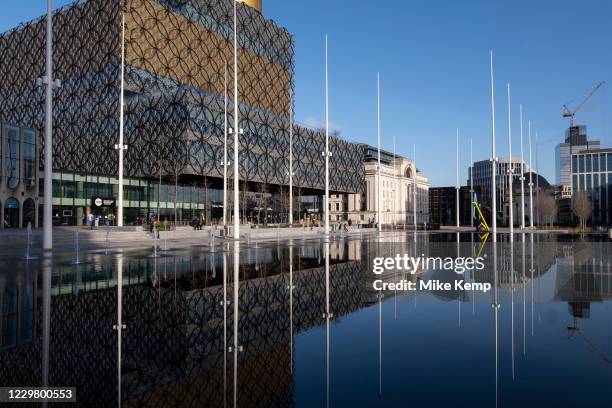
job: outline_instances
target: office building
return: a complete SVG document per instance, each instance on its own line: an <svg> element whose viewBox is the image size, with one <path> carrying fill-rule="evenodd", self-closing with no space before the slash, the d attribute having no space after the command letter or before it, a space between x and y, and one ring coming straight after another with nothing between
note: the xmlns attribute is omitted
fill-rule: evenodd
<svg viewBox="0 0 612 408"><path fill-rule="evenodd" d="M394 226L413 225L414 215L414 192L416 187L416 220L418 224L428 223L428 197L429 183L428 178L416 168L413 161L401 156L381 149L380 196L382 226ZM362 164L365 175L365 183L363 193L359 194L335 194L330 197L330 208L331 220L339 222L348 221L352 224L373 226L377 223L378 200L378 148L363 144L362 149Z"/></svg>
<svg viewBox="0 0 612 408"><path fill-rule="evenodd" d="M456 187L431 187L429 190L429 221L431 225L448 226L456 226ZM469 186L459 186L459 220L461 226L470 226L472 213L472 200ZM479 189L475 188L476 195L479 195ZM474 226L478 225L479 221L475 219Z"/></svg>
<svg viewBox="0 0 612 408"><path fill-rule="evenodd" d="M587 127L582 125L580 126L572 126L566 130L565 138L565 142L558 144L555 149L556 183L557 185L566 186L571 186L571 165L570 161L573 154L577 153L583 150L594 149L600 148L600 141L596 140L589 141L587 138Z"/></svg>
<svg viewBox="0 0 612 408"><path fill-rule="evenodd" d="M521 169L521 158L499 158L496 167L496 182L497 216L501 223L506 222L507 216L504 203L507 202L509 195L509 170L512 169L514 175L513 182L515 186L520 184L519 180ZM470 175L473 175L473 183L474 189L479 188L478 200L482 210L489 218L492 210L492 168L491 161L487 160L474 162L472 169L468 168L468 176L467 185L471 185ZM524 162L523 166L525 177L528 178L528 174L531 170L528 164ZM535 178L533 178L535 184Z"/></svg>
<svg viewBox="0 0 612 408"><path fill-rule="evenodd" d="M571 157L571 186L573 193L580 192L585 192L591 201L592 207L591 221L593 225L609 225L612 221L612 216L610 213L612 209L610 205L612 186L612 149L589 149L577 153L573 153Z"/></svg>

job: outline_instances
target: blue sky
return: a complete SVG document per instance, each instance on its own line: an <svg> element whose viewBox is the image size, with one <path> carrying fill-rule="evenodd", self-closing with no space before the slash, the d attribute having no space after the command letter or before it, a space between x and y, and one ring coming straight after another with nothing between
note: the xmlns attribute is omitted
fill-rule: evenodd
<svg viewBox="0 0 612 408"><path fill-rule="evenodd" d="M488 158L490 154L491 115L488 65L489 49L495 51L496 131L498 138L498 156L508 156L506 84L511 81L512 92L513 155L519 155L519 129L518 104L523 103L526 120L531 119L540 141L538 149L540 172L554 183L554 145L561 141L568 122L561 117L563 103L578 104L598 81L608 82L584 107L576 116L577 123L588 125L590 138L601 139L604 146L612 146L612 89L612 2L605 0L540 0L536 1L446 0L390 0L386 1L342 0L264 0L264 16L271 18L294 34L296 43L296 121L312 124L322 123L324 116L324 35L328 33L330 50L330 120L347 140L376 143L376 72L381 74L382 147L392 151L394 135L398 153L412 157L412 145L416 143L418 167L428 176L433 186L453 185L455 181L455 128L460 128L460 181L465 182L469 160L469 139L473 138L475 160ZM45 0L21 0L1 5L0 31L4 31L22 21L45 13ZM69 2L62 0L53 0L54 8Z"/></svg>

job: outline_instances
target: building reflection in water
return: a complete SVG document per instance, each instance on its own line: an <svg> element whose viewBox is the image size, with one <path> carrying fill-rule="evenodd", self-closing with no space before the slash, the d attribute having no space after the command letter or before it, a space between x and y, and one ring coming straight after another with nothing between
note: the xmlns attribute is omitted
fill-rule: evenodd
<svg viewBox="0 0 612 408"><path fill-rule="evenodd" d="M45 258L29 262L15 261L0 273L1 340L0 373L4 385L77 385L80 403L92 405L111 405L119 401L125 406L212 406L291 405L294 397L294 341L298 334L318 325L325 328L326 368L326 404L333 400L331 321L374 303L377 309L379 388L381 394L385 369L381 363L384 348L382 310L386 294L372 290L371 261L374 256L399 253L434 255L444 253L449 243L416 233L390 240L368 241L348 239L280 244L238 245L226 242L213 253L206 247L167 251L154 259L143 253L84 254L84 263L72 266L70 260ZM511 315L512 372L514 379L515 290L521 289L523 305L523 354L526 354L527 284L530 288L532 335L535 329L534 312L536 303L534 281L553 273L555 285L553 301L567 302L569 313L567 330L572 339L582 341L602 359L609 359L591 333L581 327L581 321L590 317L591 304L612 298L612 277L609 265L610 253L607 245L598 243L548 243L548 251L540 250L532 234L522 234L518 246L492 246L493 270L466 273L465 280L493 283L492 300L495 329L496 399L499 403L499 306L508 298ZM424 270L414 275L394 270L380 276L385 281L424 279ZM474 300L462 292L429 294L430 298L461 303ZM479 252L478 241L463 249L452 236L452 256ZM395 301L417 295L392 292Z"/></svg>

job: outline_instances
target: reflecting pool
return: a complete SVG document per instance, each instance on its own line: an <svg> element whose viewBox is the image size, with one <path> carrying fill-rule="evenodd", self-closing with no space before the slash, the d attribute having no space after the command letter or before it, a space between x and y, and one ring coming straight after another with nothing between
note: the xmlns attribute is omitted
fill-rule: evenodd
<svg viewBox="0 0 612 408"><path fill-rule="evenodd" d="M506 234L484 240L478 234L390 233L380 235L240 243L220 241L212 245L152 248L129 251L91 251L25 260L17 255L0 257L0 386L75 386L80 406L174 406L189 407L312 406L543 407L610 406L612 399L612 251L609 241L586 236L516 234L511 244ZM421 268L412 272L394 267L374 275L372 268L375 257L393 257L398 254L420 257L483 258L484 268L461 271ZM451 290L375 291L373 282L454 282L458 279L470 283L490 283L490 291Z"/></svg>

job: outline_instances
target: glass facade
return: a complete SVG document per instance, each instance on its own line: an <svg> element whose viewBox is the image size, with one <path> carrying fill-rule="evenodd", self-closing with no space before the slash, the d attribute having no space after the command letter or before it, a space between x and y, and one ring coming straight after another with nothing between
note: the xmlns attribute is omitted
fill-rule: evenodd
<svg viewBox="0 0 612 408"><path fill-rule="evenodd" d="M585 192L591 200L593 209L592 214L592 221L594 225L609 225L612 221L611 209L609 204L612 199L610 196L612 179L612 151L604 150L587 151L572 155L572 192Z"/></svg>
<svg viewBox="0 0 612 408"><path fill-rule="evenodd" d="M38 193L37 179L38 173L37 165L38 161L37 140L37 134L35 130L1 122L0 127L0 217L1 221L0 228L15 228L26 227L29 222L36 228L36 206L34 202Z"/></svg>
<svg viewBox="0 0 612 408"><path fill-rule="evenodd" d="M24 174L24 184L26 189L31 190L35 188L36 176L36 133L30 129L24 129L23 134L23 152Z"/></svg>
<svg viewBox="0 0 612 408"><path fill-rule="evenodd" d="M187 224L195 218L208 225L221 223L223 215L223 186L180 183L176 185L166 180L142 179L124 179L124 225L139 225L150 222L153 217L172 223ZM96 197L113 200L117 200L118 182L116 178L101 176L87 176L70 173L53 173L52 187L53 193L53 225L85 225L88 212L100 217L101 225L115 225L115 207L99 208L92 204ZM265 192L244 191L241 185L239 193L242 219L249 223L259 224L288 222L288 189ZM320 200L318 195L305 194L295 195L294 209L299 218L309 217L309 203L313 202L320 208ZM43 178L40 178L39 198L39 222L42 223ZM232 218L233 188L228 186L228 220Z"/></svg>
<svg viewBox="0 0 612 408"><path fill-rule="evenodd" d="M12 126L6 126L5 148L4 151L5 152L4 159L6 179L6 187L10 189L15 189L19 186L20 172L20 145L19 128Z"/></svg>

